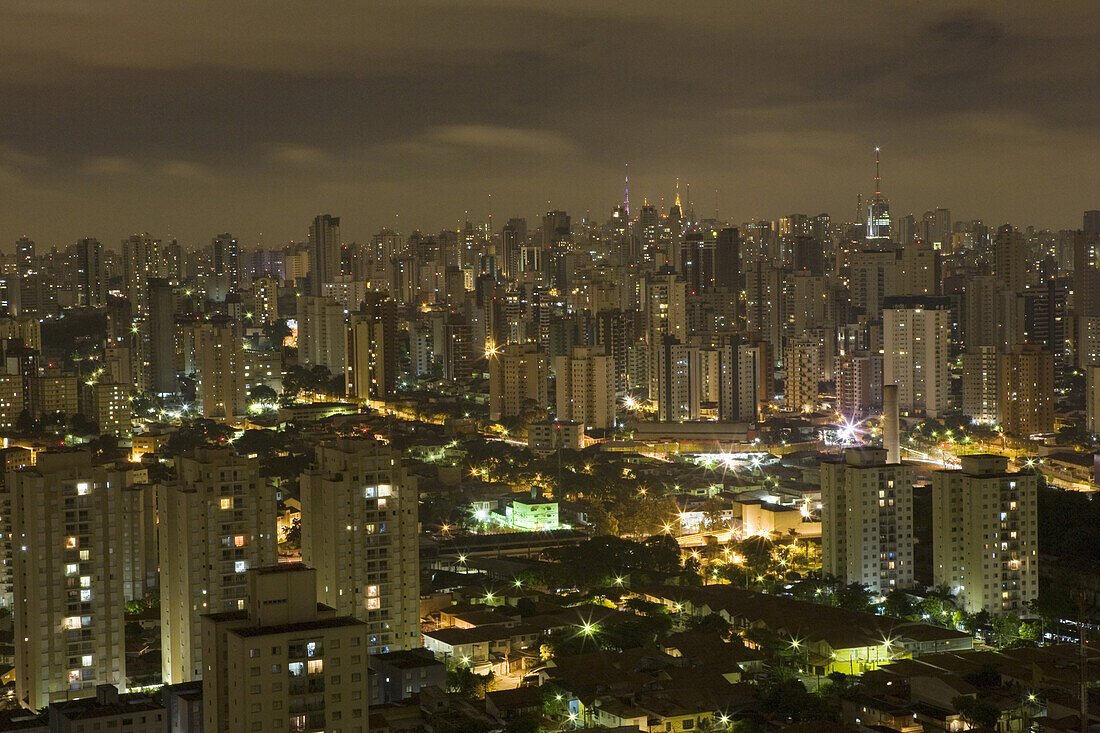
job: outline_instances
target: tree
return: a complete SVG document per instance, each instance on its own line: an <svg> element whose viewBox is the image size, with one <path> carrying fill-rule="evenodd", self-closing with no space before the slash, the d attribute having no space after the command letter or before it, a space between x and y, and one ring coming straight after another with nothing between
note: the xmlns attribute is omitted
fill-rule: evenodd
<svg viewBox="0 0 1100 733"><path fill-rule="evenodd" d="M965 695L958 695L951 700L952 704L963 720L971 726L995 729L1000 718L1000 710L993 704L983 699L979 699Z"/></svg>
<svg viewBox="0 0 1100 733"><path fill-rule="evenodd" d="M885 596L884 609L885 615L897 618L910 618L918 616L918 610L916 605L907 593L899 589L893 589Z"/></svg>
<svg viewBox="0 0 1100 733"><path fill-rule="evenodd" d="M249 399L250 403L266 403L268 404L275 403L278 398L278 393L270 387L264 384L258 384L249 391Z"/></svg>
<svg viewBox="0 0 1100 733"><path fill-rule="evenodd" d="M699 632L717 633L724 637L728 636L732 627L723 617L716 613L712 613L706 616L694 616L688 619L685 625L688 631Z"/></svg>
<svg viewBox="0 0 1100 733"><path fill-rule="evenodd" d="M867 612L871 609L873 595L869 589L864 585L857 582L853 582L838 589L834 596L836 605L849 610Z"/></svg>

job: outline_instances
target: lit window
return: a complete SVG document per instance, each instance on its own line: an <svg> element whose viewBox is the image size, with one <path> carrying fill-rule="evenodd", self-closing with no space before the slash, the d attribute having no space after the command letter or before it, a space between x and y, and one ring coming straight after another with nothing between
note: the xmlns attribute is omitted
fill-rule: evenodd
<svg viewBox="0 0 1100 733"><path fill-rule="evenodd" d="M80 576L80 588L91 588L91 576Z"/></svg>
<svg viewBox="0 0 1100 733"><path fill-rule="evenodd" d="M92 591L89 589L82 589L80 592L80 598L81 602L90 602L92 598Z"/></svg>
<svg viewBox="0 0 1100 733"><path fill-rule="evenodd" d="M69 671L68 679L69 683L80 683L82 676L81 670L76 669Z"/></svg>
<svg viewBox="0 0 1100 733"><path fill-rule="evenodd" d="M79 568L78 564L74 563L66 564L65 573L66 576L76 576L79 572Z"/></svg>
<svg viewBox="0 0 1100 733"><path fill-rule="evenodd" d="M235 547L243 547L245 543L245 539L244 535L236 535L233 539L233 543Z"/></svg>
<svg viewBox="0 0 1100 733"><path fill-rule="evenodd" d="M376 598L368 598L366 605L367 609L372 610L376 610L380 608L380 599Z"/></svg>
<svg viewBox="0 0 1100 733"><path fill-rule="evenodd" d="M76 549L79 543L78 539L75 537L68 537L65 541L65 549Z"/></svg>
<svg viewBox="0 0 1100 733"><path fill-rule="evenodd" d="M63 629L80 629L82 626L81 617L66 617L63 621Z"/></svg>
<svg viewBox="0 0 1100 733"><path fill-rule="evenodd" d="M367 597L377 597L379 593L379 589L377 585L371 585L367 587Z"/></svg>
<svg viewBox="0 0 1100 733"><path fill-rule="evenodd" d="M80 550L79 555L79 559L82 561L86 561L90 559L90 551L85 549L86 550Z"/></svg>
<svg viewBox="0 0 1100 733"><path fill-rule="evenodd" d="M220 509L225 510L233 508L233 499L230 497L224 497L219 500Z"/></svg>
<svg viewBox="0 0 1100 733"><path fill-rule="evenodd" d="M91 485L87 482L80 482L76 484L77 494L80 495L87 495L91 490Z"/></svg>
<svg viewBox="0 0 1100 733"><path fill-rule="evenodd" d="M93 664L93 656L89 654L90 655L82 655L82 667L91 667Z"/></svg>
<svg viewBox="0 0 1100 733"><path fill-rule="evenodd" d="M307 674L319 674L323 672L323 660L319 659L315 659L307 661Z"/></svg>
<svg viewBox="0 0 1100 733"><path fill-rule="evenodd" d="M378 509L382 509L386 508L387 502L385 498L379 498L377 501L377 507Z"/></svg>
<svg viewBox="0 0 1100 733"><path fill-rule="evenodd" d="M235 562L234 568L236 573L241 573L245 572L248 568L248 562L244 560L240 560Z"/></svg>

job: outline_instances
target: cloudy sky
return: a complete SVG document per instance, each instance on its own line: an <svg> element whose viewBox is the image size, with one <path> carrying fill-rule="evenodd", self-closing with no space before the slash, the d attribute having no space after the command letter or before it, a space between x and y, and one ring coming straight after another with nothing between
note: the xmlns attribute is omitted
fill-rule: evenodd
<svg viewBox="0 0 1100 733"><path fill-rule="evenodd" d="M515 214L533 218L550 206L603 219L622 194L623 163L630 162L632 199L671 197L676 176L690 185L697 211L738 220L800 212L852 217L857 194L872 191L873 146L883 147L885 191L900 214L948 205L958 217L1057 228L1080 227L1082 209L1100 207L1100 4L1094 0L960 2L679 0L510 0L325 0L0 0L0 249L25 232L45 247L93 235L110 244L134 230L177 236L188 246L226 230L248 244L302 238L315 213L341 215L345 238L364 238L379 227L439 229L492 211L498 223Z"/></svg>

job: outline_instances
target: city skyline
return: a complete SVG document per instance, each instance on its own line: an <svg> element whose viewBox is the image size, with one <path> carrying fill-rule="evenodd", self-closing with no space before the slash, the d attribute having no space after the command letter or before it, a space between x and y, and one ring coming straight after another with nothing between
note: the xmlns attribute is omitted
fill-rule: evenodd
<svg viewBox="0 0 1100 733"><path fill-rule="evenodd" d="M338 6L265 5L263 16L247 8L185 14L158 3L79 7L55 3L17 3L5 9L2 96L17 101L0 114L0 242L26 234L40 242L62 244L86 235L108 240L138 230L200 243L221 230L234 232L247 244L305 238L299 221L324 210L346 217L348 236L362 239L382 226L430 231L486 217L491 193L494 220L557 208L602 220L621 196L623 165L630 163L633 194L671 202L675 177L691 185L697 211L710 217L715 207L729 221L826 211L839 220L855 215L856 194L872 195L872 150L882 146L885 191L896 214L947 206L961 217L1055 229L1074 227L1077 212L1089 206L1086 183L1098 160L1095 44L1100 10L1085 1L1045 9L936 2L895 9L855 2L818 8L716 8L710 3L690 4L673 13L659 3L495 7L483 3L381 4L367 21Z"/></svg>

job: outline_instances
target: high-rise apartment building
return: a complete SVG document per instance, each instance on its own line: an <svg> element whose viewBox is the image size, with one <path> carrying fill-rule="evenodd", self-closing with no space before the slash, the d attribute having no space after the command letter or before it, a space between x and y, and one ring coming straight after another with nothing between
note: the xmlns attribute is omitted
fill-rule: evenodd
<svg viewBox="0 0 1100 733"><path fill-rule="evenodd" d="M240 288L241 276L240 249L237 240L234 236L228 233L216 235L212 242L213 258L213 269L215 275L224 278L226 290L230 292L238 292Z"/></svg>
<svg viewBox="0 0 1100 733"><path fill-rule="evenodd" d="M1007 473L1007 457L995 455L961 456L961 469L933 472L933 576L935 584L944 585L955 591L965 611L975 612L983 609L993 614L1026 614L1028 603L1038 595L1037 515L1037 476L1031 473Z"/></svg>
<svg viewBox="0 0 1100 733"><path fill-rule="evenodd" d="M536 413L541 417L548 405L548 362L545 354L533 343L509 344L494 349L487 355L489 363L489 397L490 419L496 421L505 418L518 417L525 412Z"/></svg>
<svg viewBox="0 0 1100 733"><path fill-rule="evenodd" d="M242 378L242 364L245 354L236 324L224 317L215 317L194 326L197 396L202 408L202 417L219 420L228 420L247 411L247 401Z"/></svg>
<svg viewBox="0 0 1100 733"><path fill-rule="evenodd" d="M811 339L796 339L789 341L785 350L784 366L785 380L785 402L788 410L799 412L813 412L818 404L819 384L823 378L822 347L819 341Z"/></svg>
<svg viewBox="0 0 1100 733"><path fill-rule="evenodd" d="M271 275L263 275L253 279L252 288L253 311L253 323L272 324L279 319L278 295L279 283L278 279Z"/></svg>
<svg viewBox="0 0 1100 733"><path fill-rule="evenodd" d="M616 382L612 357L605 355L604 350L585 347L574 347L569 356L555 356L555 380L557 419L565 421L573 421L595 429L613 428L615 423L615 392Z"/></svg>
<svg viewBox="0 0 1100 733"><path fill-rule="evenodd" d="M277 561L276 511L274 490L267 486L256 461L240 457L227 448L201 448L177 459L178 479L158 487L159 522L158 529L161 564L161 639L162 673L165 683L181 683L202 677L202 646L200 617L205 614L244 610L247 598L246 570L273 564Z"/></svg>
<svg viewBox="0 0 1100 733"><path fill-rule="evenodd" d="M97 382L91 386L91 418L96 424L100 434L107 434L122 438L128 439L132 432L132 413L130 401L130 385L107 382Z"/></svg>
<svg viewBox="0 0 1100 733"><path fill-rule="evenodd" d="M336 374L343 373L346 367L347 327L348 311L332 297L312 296L299 294L297 301L298 347L299 363L306 366L323 365Z"/></svg>
<svg viewBox="0 0 1100 733"><path fill-rule="evenodd" d="M39 710L50 702L92 695L97 684L125 685L124 603L147 592L146 580L156 565L141 537L151 536L153 517L141 510L147 505L141 498L144 488L135 484L139 472L133 468L93 464L91 453L82 449L38 453L35 465L9 474L11 490L16 697L22 706Z"/></svg>
<svg viewBox="0 0 1100 733"><path fill-rule="evenodd" d="M682 422L700 419L702 396L700 347L683 343L673 336L667 334L656 348L658 385L657 395L658 419L663 422Z"/></svg>
<svg viewBox="0 0 1100 733"><path fill-rule="evenodd" d="M368 293L359 310L350 315L347 330L347 348L346 388L348 396L362 399L381 400L392 398L396 390L398 371L396 302L386 294Z"/></svg>
<svg viewBox="0 0 1100 733"><path fill-rule="evenodd" d="M318 602L316 571L294 563L249 570L246 609L206 615L202 618L203 664L203 730L207 733L237 733L241 731L340 731L366 733L369 661L364 624Z"/></svg>
<svg viewBox="0 0 1100 733"><path fill-rule="evenodd" d="M1010 353L999 354L997 375L999 424L1006 433L1021 436L1052 432L1054 428L1054 357L1052 353L1034 345L1016 345Z"/></svg>
<svg viewBox="0 0 1100 733"><path fill-rule="evenodd" d="M308 247L310 268L309 277L310 288L308 295L318 297L323 294L322 283L332 282L341 272L340 243L340 219L327 214L316 216L309 228L309 242Z"/></svg>
<svg viewBox="0 0 1100 733"><path fill-rule="evenodd" d="M999 417L999 405L998 356L996 348L992 346L979 346L970 349L962 355L962 412L975 422L990 425L997 424Z"/></svg>
<svg viewBox="0 0 1100 733"><path fill-rule="evenodd" d="M73 276L78 305L96 308L105 306L107 301L107 277L104 260L104 249L101 243L93 238L82 238L75 243Z"/></svg>
<svg viewBox="0 0 1100 733"><path fill-rule="evenodd" d="M683 342L686 338L686 283L671 270L665 269L657 273L647 275L645 282L645 295L644 308L646 323L646 338L649 351L648 365L649 381L649 399L655 402L659 389L659 360L666 335Z"/></svg>
<svg viewBox="0 0 1100 733"><path fill-rule="evenodd" d="M884 351L883 377L884 384L897 384L899 389L899 408L905 412L933 417L941 414L950 407L948 367L951 315L949 299L940 297L891 297L884 300L883 319L883 333Z"/></svg>
<svg viewBox="0 0 1100 733"><path fill-rule="evenodd" d="M367 646L374 653L420 646L418 494L415 483L406 475L399 453L383 443L367 438L326 441L316 446L313 464L300 478L302 509L302 561L317 569L317 598L341 614L353 616L367 624Z"/></svg>
<svg viewBox="0 0 1100 733"><path fill-rule="evenodd" d="M912 469L904 463L887 464L887 450L879 448L848 448L842 461L826 461L821 464L823 571L849 582L863 583L874 593L885 594L894 589L910 587L914 583Z"/></svg>

